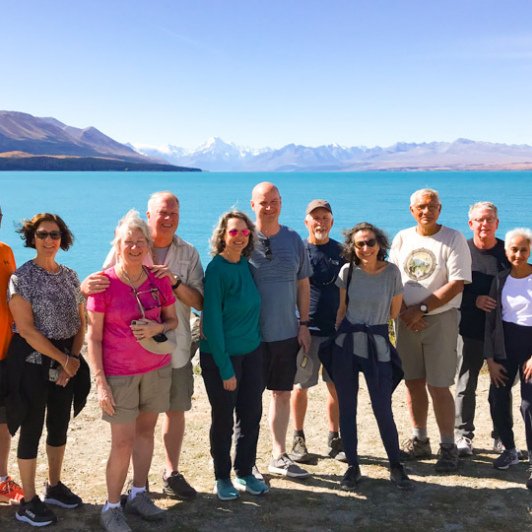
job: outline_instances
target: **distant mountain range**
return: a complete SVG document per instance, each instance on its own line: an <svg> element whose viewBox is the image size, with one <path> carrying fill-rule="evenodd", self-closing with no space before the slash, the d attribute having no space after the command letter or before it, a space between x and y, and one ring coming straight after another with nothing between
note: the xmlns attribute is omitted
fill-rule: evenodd
<svg viewBox="0 0 532 532"><path fill-rule="evenodd" d="M119 143L93 127L82 129L69 126L52 117L39 118L26 113L7 111L0 111L0 170L125 170L176 171L193 169L174 166L166 160L148 157L123 144Z"/></svg>
<svg viewBox="0 0 532 532"><path fill-rule="evenodd" d="M453 142L407 143L397 143L388 147L346 147L335 144L325 146L313 147L291 144L279 149L266 148L257 150L238 146L224 141L217 137L213 137L204 144L194 150L186 150L180 147L169 145L157 147L138 144L128 144L136 151L150 157L162 159L173 164L197 167L209 171L408 171L455 170L515 170L532 169L532 145L510 145L459 139Z"/></svg>

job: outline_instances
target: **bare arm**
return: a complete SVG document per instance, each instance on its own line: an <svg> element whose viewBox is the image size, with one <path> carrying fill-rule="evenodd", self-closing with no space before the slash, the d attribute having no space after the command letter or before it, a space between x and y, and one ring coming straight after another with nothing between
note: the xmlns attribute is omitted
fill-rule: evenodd
<svg viewBox="0 0 532 532"><path fill-rule="evenodd" d="M19 295L15 293L8 304L20 335L38 352L58 362L69 377L74 376L79 368L79 362L76 358L70 357L56 347L39 331L35 327L31 304Z"/></svg>
<svg viewBox="0 0 532 532"><path fill-rule="evenodd" d="M88 311L88 356L89 360L97 386L98 397L99 405L106 414L113 415L115 404L111 389L108 384L104 373L103 364L103 356L102 345L103 335L104 313Z"/></svg>
<svg viewBox="0 0 532 532"><path fill-rule="evenodd" d="M109 279L101 272L96 272L91 274L82 281L80 288L82 295L86 298L91 295L105 291L108 287L110 283Z"/></svg>
<svg viewBox="0 0 532 532"><path fill-rule="evenodd" d="M203 295L196 289L181 282L179 286L173 290L176 297L186 305L194 308L200 312L203 308ZM150 267L150 271L158 278L168 277L172 286L177 282L178 277L172 273L166 265L157 265Z"/></svg>
<svg viewBox="0 0 532 532"><path fill-rule="evenodd" d="M298 280L297 285L297 305L300 317L300 321L308 321L309 317L310 297L310 283L308 278ZM305 348L305 352L308 352L311 342L310 332L307 326L300 325L298 333L298 343Z"/></svg>
<svg viewBox="0 0 532 532"><path fill-rule="evenodd" d="M338 329L341 323L345 317L346 315L347 310L346 301L346 290L341 288L340 289L340 303L339 308L337 314L335 327Z"/></svg>
<svg viewBox="0 0 532 532"><path fill-rule="evenodd" d="M399 295L393 296L391 304L390 313L390 319L395 319L398 317L402 307L403 299L403 295L401 294L397 294Z"/></svg>

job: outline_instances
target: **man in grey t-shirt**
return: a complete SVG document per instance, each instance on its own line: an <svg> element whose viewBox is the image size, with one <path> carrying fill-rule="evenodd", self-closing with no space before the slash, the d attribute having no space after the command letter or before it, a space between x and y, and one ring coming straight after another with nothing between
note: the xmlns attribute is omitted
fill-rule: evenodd
<svg viewBox="0 0 532 532"><path fill-rule="evenodd" d="M311 273L310 265L301 239L297 233L285 226L280 225L278 220L281 210L281 199L277 186L264 182L255 186L252 193L251 206L256 215L256 226L258 230L258 239L250 261L252 274L261 296L260 324L264 362L264 384L272 393L269 416L273 445L273 454L268 471L294 478L307 478L309 473L295 464L286 453L286 437L290 414L290 399L296 371L296 360L300 345L308 352L311 341L308 325L310 294L309 277ZM296 305L299 311L300 321L296 316Z"/></svg>

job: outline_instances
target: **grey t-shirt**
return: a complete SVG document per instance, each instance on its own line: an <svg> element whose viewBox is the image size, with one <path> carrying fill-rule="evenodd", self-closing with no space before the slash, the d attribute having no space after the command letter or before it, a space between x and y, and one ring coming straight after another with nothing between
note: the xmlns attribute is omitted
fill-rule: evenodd
<svg viewBox="0 0 532 532"><path fill-rule="evenodd" d="M385 269L377 275L368 274L358 266L354 266L348 294L349 300L346 316L349 322L355 324L360 323L370 325L376 325L388 323L392 299L395 296L403 292L400 270L393 264L389 262ZM368 358L367 337L363 332L353 333L353 353L363 358ZM378 357L379 361L386 362L390 360L390 352L386 341L383 337L375 335ZM349 264L345 264L341 270L336 283L339 288L346 290ZM342 345L345 334L337 336L336 344Z"/></svg>
<svg viewBox="0 0 532 532"><path fill-rule="evenodd" d="M249 261L253 277L261 297L261 308L259 321L262 341L269 342L278 341L296 337L299 329L298 321L296 316L297 294L297 285L298 281L309 277L312 273L308 257L300 236L293 230L281 225L279 232L268 239L265 235L259 232L254 251Z"/></svg>

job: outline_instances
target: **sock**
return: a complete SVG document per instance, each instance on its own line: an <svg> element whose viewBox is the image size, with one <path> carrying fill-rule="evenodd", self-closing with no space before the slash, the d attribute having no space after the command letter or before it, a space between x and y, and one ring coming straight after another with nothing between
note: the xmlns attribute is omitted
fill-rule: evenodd
<svg viewBox="0 0 532 532"><path fill-rule="evenodd" d="M301 438L305 439L304 431L302 430L294 430L294 437L303 437Z"/></svg>
<svg viewBox="0 0 532 532"><path fill-rule="evenodd" d="M445 436L441 435L440 438L440 443L444 445L453 445L455 444L455 440L454 435L449 436Z"/></svg>
<svg viewBox="0 0 532 532"><path fill-rule="evenodd" d="M10 475L8 475L0 477L0 482L3 482L7 480L9 476Z"/></svg>
<svg viewBox="0 0 532 532"><path fill-rule="evenodd" d="M147 491L145 486L139 488L132 486L132 487L129 494L129 499L132 500L139 494Z"/></svg>
<svg viewBox="0 0 532 532"><path fill-rule="evenodd" d="M121 506L120 502L116 503L111 503L108 501L106 501L102 511L107 511L110 509L118 508Z"/></svg>
<svg viewBox="0 0 532 532"><path fill-rule="evenodd" d="M419 440L425 442L428 440L427 429L428 428L414 428L413 431L413 436L417 438ZM453 442L454 444L454 440L453 438Z"/></svg>

